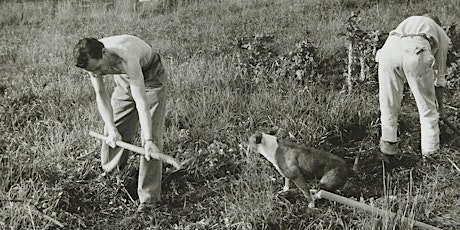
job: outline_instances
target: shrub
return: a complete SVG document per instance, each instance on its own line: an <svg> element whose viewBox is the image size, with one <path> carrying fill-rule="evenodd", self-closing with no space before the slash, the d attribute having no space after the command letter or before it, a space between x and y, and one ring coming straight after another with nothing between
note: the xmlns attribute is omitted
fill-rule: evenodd
<svg viewBox="0 0 460 230"><path fill-rule="evenodd" d="M319 71L319 61L317 56L318 52L316 46L312 42L308 41L303 41L296 44L296 49L290 52L286 55L280 56L277 61L276 70L276 76L282 79L286 78L290 80L294 80L303 84L307 82L315 81L316 76Z"/></svg>
<svg viewBox="0 0 460 230"><path fill-rule="evenodd" d="M304 85L309 82L317 81L318 74L321 70L318 57L318 51L316 46L310 41L302 41L296 44L296 48L288 53L284 54L278 55L278 51L274 48L274 37L262 34L258 34L249 39L243 38L238 41L240 51L237 56L238 60L237 68L240 74L245 78L256 84L262 82L266 83L270 86L279 86L280 84L291 83L293 82L298 85Z"/></svg>

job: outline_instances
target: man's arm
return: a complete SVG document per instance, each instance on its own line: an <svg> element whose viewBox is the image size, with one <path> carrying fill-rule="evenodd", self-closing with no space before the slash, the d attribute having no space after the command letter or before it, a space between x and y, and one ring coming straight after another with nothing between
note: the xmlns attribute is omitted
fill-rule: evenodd
<svg viewBox="0 0 460 230"><path fill-rule="evenodd" d="M134 59L132 60L128 60L125 67L125 71L128 76L130 83L131 93L136 104L136 108L138 112L141 129L145 141L144 146L146 152L145 157L148 161L152 157L153 157L155 152L160 152L153 140L153 130L152 123L148 101L147 96L145 90L144 77L142 73L141 67L138 60Z"/></svg>
<svg viewBox="0 0 460 230"><path fill-rule="evenodd" d="M130 83L131 93L136 104L136 108L138 112L141 129L143 136L145 140L151 139L153 138L152 133L153 133L152 124L147 96L146 95L144 81L144 77L142 73L140 64L137 60L133 60L130 64L128 60L128 62L125 71L129 78Z"/></svg>
<svg viewBox="0 0 460 230"><path fill-rule="evenodd" d="M444 111L443 100L444 88L446 85L446 67L447 57L450 39L440 27L441 32L439 33L438 40L438 49L435 55L435 69L434 73L435 83L435 93L438 105L438 111L441 118L445 117Z"/></svg>
<svg viewBox="0 0 460 230"><path fill-rule="evenodd" d="M92 85L95 91L96 96L96 100L98 109L101 116L104 121L106 129L108 133L107 143L112 147L115 147L115 141L122 139L115 125L114 120L113 113L113 109L110 103L110 100L107 94L105 86L102 77L96 75L90 72L89 73Z"/></svg>

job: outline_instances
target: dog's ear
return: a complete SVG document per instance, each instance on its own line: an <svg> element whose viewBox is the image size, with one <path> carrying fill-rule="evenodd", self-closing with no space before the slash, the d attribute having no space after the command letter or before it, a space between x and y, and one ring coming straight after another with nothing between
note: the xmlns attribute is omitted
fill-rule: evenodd
<svg viewBox="0 0 460 230"><path fill-rule="evenodd" d="M255 144L260 144L262 141L262 133L259 133L255 134Z"/></svg>
<svg viewBox="0 0 460 230"><path fill-rule="evenodd" d="M276 136L280 130L280 128L276 126L274 127L272 127L272 128L269 132L268 134L271 135Z"/></svg>

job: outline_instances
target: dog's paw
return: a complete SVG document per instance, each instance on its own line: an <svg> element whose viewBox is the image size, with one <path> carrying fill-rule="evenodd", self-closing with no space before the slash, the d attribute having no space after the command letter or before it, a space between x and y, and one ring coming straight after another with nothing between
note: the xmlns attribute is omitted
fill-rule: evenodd
<svg viewBox="0 0 460 230"><path fill-rule="evenodd" d="M308 206L309 208L314 209L315 208L315 204L313 200L312 202L309 202Z"/></svg>
<svg viewBox="0 0 460 230"><path fill-rule="evenodd" d="M310 195L314 201L315 200L318 199L317 193L318 195L318 190L314 189L310 189Z"/></svg>
<svg viewBox="0 0 460 230"><path fill-rule="evenodd" d="M279 192L286 192L291 188L288 186L284 186L282 191Z"/></svg>
<svg viewBox="0 0 460 230"><path fill-rule="evenodd" d="M276 192L279 194L284 194L289 192L290 191L289 187L286 191L283 187L283 190Z"/></svg>

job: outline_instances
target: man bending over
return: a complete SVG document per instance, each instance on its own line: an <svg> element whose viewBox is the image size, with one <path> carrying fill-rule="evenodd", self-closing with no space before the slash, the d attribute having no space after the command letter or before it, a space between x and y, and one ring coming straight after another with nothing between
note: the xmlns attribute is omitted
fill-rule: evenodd
<svg viewBox="0 0 460 230"><path fill-rule="evenodd" d="M160 56L144 41L137 37L129 35L120 35L103 38L99 40L92 38L82 38L74 47L74 55L76 66L87 70L96 95L97 106L105 125L104 134L108 137L101 150L101 162L103 170L108 172L114 169L121 170L126 164L130 152L115 145L116 141L121 140L132 143L139 124L141 128L141 138L146 152L145 157L141 157L140 162L138 181L138 192L140 203L137 212L145 212L153 208L160 199L162 172L162 162L151 158L155 152L161 152L163 147L163 137L165 116L166 90L167 75L162 65ZM102 77L104 75L112 75L116 85L110 100Z"/></svg>
<svg viewBox="0 0 460 230"><path fill-rule="evenodd" d="M391 32L383 47L377 52L376 60L379 64L378 68L380 109L381 113L381 128L382 134L379 147L384 154L393 155L398 153L398 116L400 112L401 102L403 94L404 82L407 81L416 101L419 113L421 128L421 153L424 158L436 153L439 149L439 116L444 117L442 100L443 90L446 84L446 63L448 47L450 40L442 28L439 19L430 13L419 16L412 16L404 20Z"/></svg>

